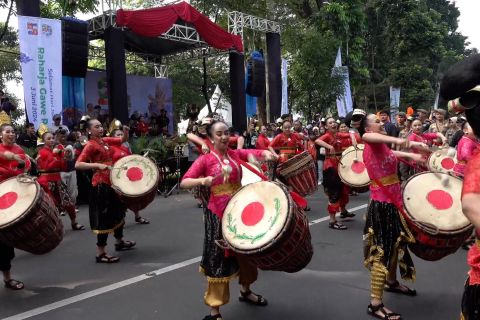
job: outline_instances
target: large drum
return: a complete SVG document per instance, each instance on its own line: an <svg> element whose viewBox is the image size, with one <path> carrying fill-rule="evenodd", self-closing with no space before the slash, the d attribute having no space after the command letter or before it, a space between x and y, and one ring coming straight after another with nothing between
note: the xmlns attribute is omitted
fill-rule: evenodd
<svg viewBox="0 0 480 320"><path fill-rule="evenodd" d="M451 152L449 148L442 148L444 149L439 149L431 153L428 160L427 166L430 171L437 172L445 172L443 173L453 172L453 169L457 161L455 154L455 151Z"/></svg>
<svg viewBox="0 0 480 320"><path fill-rule="evenodd" d="M338 171L340 179L353 190L360 192L368 192L370 183L371 180L367 172L365 165L363 161L363 153L364 145L360 144L356 148L352 146L346 149L342 154L340 162L338 166Z"/></svg>
<svg viewBox="0 0 480 320"><path fill-rule="evenodd" d="M305 151L291 158L282 164L278 170L280 175L286 180L287 184L293 188L293 190L302 196L313 194L318 188L316 167L312 157L309 153Z"/></svg>
<svg viewBox="0 0 480 320"><path fill-rule="evenodd" d="M58 211L50 197L46 194L37 182L31 177L22 175L5 180L0 185L0 241L13 247L35 254L43 254L55 249L63 238L63 225L59 217Z"/></svg>
<svg viewBox="0 0 480 320"><path fill-rule="evenodd" d="M137 155L129 155L118 160L114 165L111 171L110 176L113 188L127 207L133 211L138 211L143 209L149 205L155 198L159 181L159 172L155 163L148 158Z"/></svg>
<svg viewBox="0 0 480 320"><path fill-rule="evenodd" d="M304 268L311 260L313 253L308 221L304 213L300 210L292 199L286 187L282 184L274 182L262 181L244 186L234 195L227 205L222 221L222 231L224 239L230 248L237 253L247 256L255 265L264 270L272 270L290 272L296 272Z"/></svg>
<svg viewBox="0 0 480 320"><path fill-rule="evenodd" d="M463 214L461 203L462 180L444 173L421 172L409 178L404 186L402 192L405 210L406 220L410 230L415 238L416 242L410 245L412 252L424 260L433 261L438 260L457 251L457 250L472 233L473 227Z"/></svg>

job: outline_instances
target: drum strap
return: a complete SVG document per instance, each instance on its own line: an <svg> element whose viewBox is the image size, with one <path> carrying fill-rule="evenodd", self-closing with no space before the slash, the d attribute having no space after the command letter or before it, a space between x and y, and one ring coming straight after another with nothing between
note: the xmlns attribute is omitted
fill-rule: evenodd
<svg viewBox="0 0 480 320"><path fill-rule="evenodd" d="M231 155L232 158L236 160L239 164L244 166L246 168L251 171L258 176L264 181L268 181L269 179L264 175L248 163L240 159L233 155ZM293 200L297 205L303 209L307 208L307 200L294 191L289 191L291 196Z"/></svg>

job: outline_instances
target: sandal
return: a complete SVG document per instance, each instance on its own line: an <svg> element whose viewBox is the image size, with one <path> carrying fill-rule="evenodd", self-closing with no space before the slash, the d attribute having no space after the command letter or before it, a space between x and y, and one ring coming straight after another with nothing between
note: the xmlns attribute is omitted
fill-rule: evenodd
<svg viewBox="0 0 480 320"><path fill-rule="evenodd" d="M390 292L402 294L409 296L416 296L417 294L416 290L413 290L404 285L402 285L397 281L396 281L392 283L387 282L385 283L384 290Z"/></svg>
<svg viewBox="0 0 480 320"><path fill-rule="evenodd" d="M136 219L135 217L135 222L138 224L151 224L149 223L151 222L146 219L142 217L137 217Z"/></svg>
<svg viewBox="0 0 480 320"><path fill-rule="evenodd" d="M82 225L78 223L75 223L70 226L72 226L72 230L85 230L85 227Z"/></svg>
<svg viewBox="0 0 480 320"><path fill-rule="evenodd" d="M24 288L24 283L20 281L14 279L10 279L8 280L4 280L4 284L5 288L11 289L14 290L20 290Z"/></svg>
<svg viewBox="0 0 480 320"><path fill-rule="evenodd" d="M344 212L343 210L340 214L340 217L343 218L351 218L356 216L355 214L350 212L346 210Z"/></svg>
<svg viewBox="0 0 480 320"><path fill-rule="evenodd" d="M401 319L401 315L397 313L391 312L387 312L384 308L384 304L382 303L380 304L375 306L371 304L368 305L367 309L367 313L372 316L379 319L387 320L394 319L399 320ZM383 316L376 313L379 311L382 312Z"/></svg>
<svg viewBox="0 0 480 320"><path fill-rule="evenodd" d="M260 295L254 293L250 290L246 291L248 292L244 292L240 291L241 296L239 297L239 301L249 303L247 304L251 304L259 306L264 306L268 305L268 301ZM250 294L252 294L256 296L257 298L257 300L251 300L249 297Z"/></svg>
<svg viewBox="0 0 480 320"><path fill-rule="evenodd" d="M99 256L96 256L96 262L99 263L105 263L109 264L112 263L116 263L120 261L120 257L110 256L105 253Z"/></svg>
<svg viewBox="0 0 480 320"><path fill-rule="evenodd" d="M345 230L348 228L345 225L336 221L337 222L330 222L329 224L329 228L336 230Z"/></svg>
<svg viewBox="0 0 480 320"><path fill-rule="evenodd" d="M134 241L123 240L120 242L115 244L115 250L118 251L123 251L128 250L132 248L136 245L136 242Z"/></svg>
<svg viewBox="0 0 480 320"><path fill-rule="evenodd" d="M217 314L215 315L208 315L203 318L203 320L222 320L222 318L221 314Z"/></svg>

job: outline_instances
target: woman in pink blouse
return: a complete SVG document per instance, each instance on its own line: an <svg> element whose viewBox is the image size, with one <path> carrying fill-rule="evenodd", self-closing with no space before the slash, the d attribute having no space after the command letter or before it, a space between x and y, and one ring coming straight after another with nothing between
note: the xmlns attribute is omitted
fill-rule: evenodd
<svg viewBox="0 0 480 320"><path fill-rule="evenodd" d="M457 146L457 158L458 162L455 165L453 170L456 175L460 177L463 177L466 165L471 158L478 152L478 148L480 144L479 140L475 136L470 125L466 122L464 124L462 129L464 133L463 137L460 140Z"/></svg>
<svg viewBox="0 0 480 320"><path fill-rule="evenodd" d="M406 244L415 241L398 209L402 207L401 188L397 172L397 157L402 157L415 162L424 160L420 154L392 150L387 146L394 144L406 149L409 148L426 149L427 147L424 143L411 141L399 138L387 136L383 126L373 113L364 118L359 130L365 145L363 156L367 171L371 179L370 192L371 201L369 203L363 238L365 242L364 252L365 258L364 264L369 268L371 275L370 303L368 307L368 313L375 317L390 320L397 320L401 318L400 314L393 313L382 304L383 290L409 295L416 295L416 291L409 288L399 283L396 278L397 265L400 265L400 273L403 279L413 280L415 275L415 269Z"/></svg>
<svg viewBox="0 0 480 320"><path fill-rule="evenodd" d="M202 260L200 266L201 271L207 277L208 285L204 298L205 302L211 309L210 315L206 316L203 320L214 320L221 319L220 307L229 301L229 281L238 275L241 287L240 294L240 301L262 306L267 305L267 300L261 296L254 293L250 290L250 286L257 278L258 273L257 269L246 261L219 247L215 244L215 240L222 240L221 220L227 205L232 196L241 186L242 173L239 160L247 161L248 156L252 155L263 160L272 160L276 157L269 151L265 150L242 149L232 150L228 149L229 135L229 130L226 124L220 121L213 121L207 128L208 135L213 141L213 148L210 152L199 157L193 164L184 176L181 183L181 188L193 188L199 186L207 186L211 190L208 205L204 210L205 236Z"/></svg>

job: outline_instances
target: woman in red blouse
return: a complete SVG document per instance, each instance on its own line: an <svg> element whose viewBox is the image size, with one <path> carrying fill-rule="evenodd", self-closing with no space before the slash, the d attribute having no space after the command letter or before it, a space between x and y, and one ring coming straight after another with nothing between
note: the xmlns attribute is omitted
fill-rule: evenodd
<svg viewBox="0 0 480 320"><path fill-rule="evenodd" d="M275 137L270 143L268 148L275 156L279 156L279 162L280 164L286 161L290 158L303 151L304 150L303 137L297 133L292 131L292 124L288 121L284 121L282 127L283 132Z"/></svg>
<svg viewBox="0 0 480 320"><path fill-rule="evenodd" d="M323 169L323 184L325 192L329 199L327 210L330 216L330 220L329 227L336 230L344 230L348 228L345 225L337 221L335 216L337 212L341 212L341 218L353 217L356 215L345 210L348 202L349 189L341 180L338 173L338 165L343 151L347 148L352 145L352 139L356 139L357 143L361 143L358 134L352 138L351 133L338 132L337 128L337 124L334 118L330 117L326 121L327 132L314 142L321 147L324 147L327 151Z"/></svg>
<svg viewBox="0 0 480 320"><path fill-rule="evenodd" d="M145 119L143 116L139 116L139 121L136 128L136 135L139 136L145 136L147 135L149 131L149 127L147 123L145 123Z"/></svg>
<svg viewBox="0 0 480 320"><path fill-rule="evenodd" d="M45 144L39 151L37 158L37 164L40 176L39 175L38 181L44 190L51 198L59 210L60 212L65 211L67 212L71 220L71 225L73 230L83 230L86 228L76 221L76 215L75 204L72 200L66 186L61 179L60 172L66 170L65 151L63 145L59 144L55 147L55 140L53 134L49 132L45 132L41 138Z"/></svg>
<svg viewBox="0 0 480 320"><path fill-rule="evenodd" d="M25 164L24 160L25 154L22 148L15 143L16 135L14 128L8 124L2 124L0 127L0 138L1 142L0 147L0 182L23 173L23 168ZM13 247L4 244L0 241L0 269L3 274L4 283L5 287L14 290L19 290L24 288L24 284L20 281L11 278L11 262L15 256Z"/></svg>
<svg viewBox="0 0 480 320"><path fill-rule="evenodd" d="M113 157L112 155L113 164L114 164L120 159L124 157L132 154L129 147L126 143L122 143L120 146L112 143L111 147L113 151ZM138 211L134 211L135 217L135 222L139 224L149 224L150 222L146 219L140 216ZM123 130L117 129L116 129L112 131L110 135L115 138L119 138L124 139L124 134Z"/></svg>
<svg viewBox="0 0 480 320"><path fill-rule="evenodd" d="M131 249L136 243L132 241L123 240L123 231L125 212L125 207L111 186L110 175L110 170L113 163L113 151L110 145L116 145L120 146L128 136L128 127L124 127L124 139L109 137L103 137L104 130L100 122L95 119L87 121L87 130L90 138L79 157L75 166L76 170L94 170L94 174L92 178L92 187L90 196L89 211L90 223L92 231L97 235L97 252L96 259L97 263L114 263L119 261L118 257L108 255L105 249L107 242L108 234L113 232L116 239L115 250L120 251Z"/></svg>

